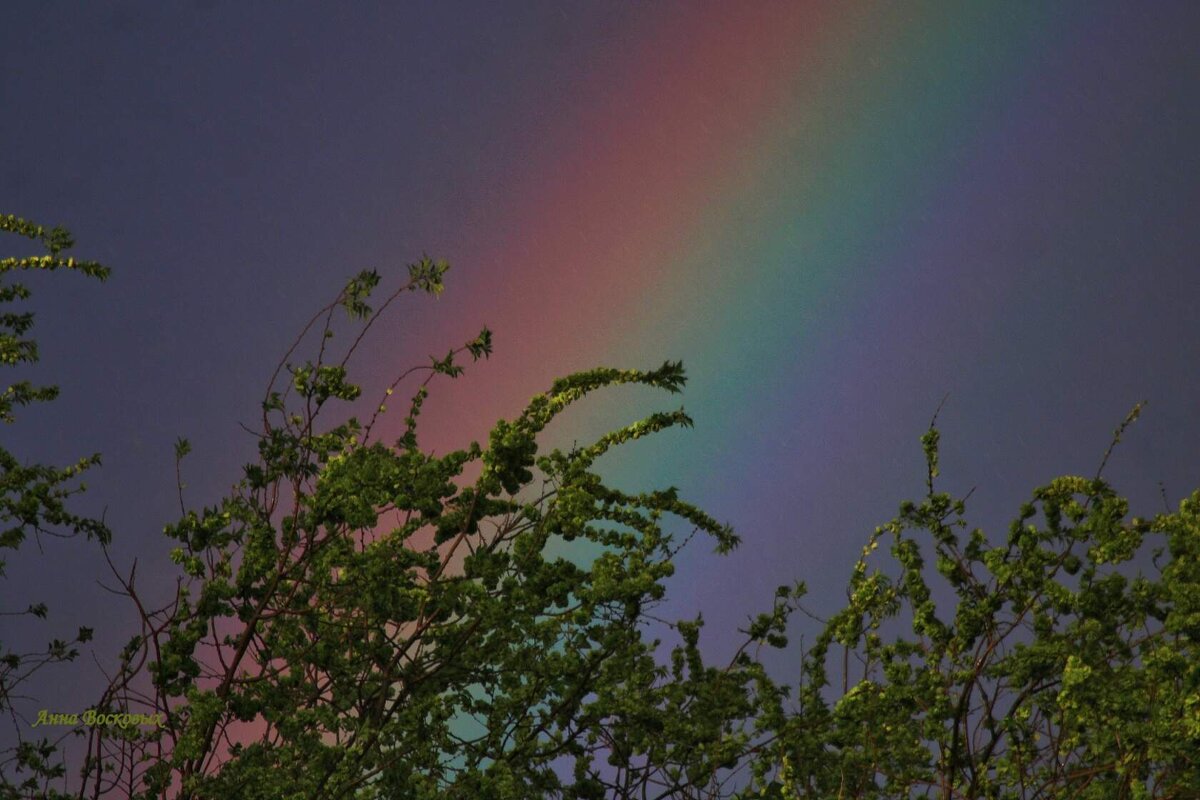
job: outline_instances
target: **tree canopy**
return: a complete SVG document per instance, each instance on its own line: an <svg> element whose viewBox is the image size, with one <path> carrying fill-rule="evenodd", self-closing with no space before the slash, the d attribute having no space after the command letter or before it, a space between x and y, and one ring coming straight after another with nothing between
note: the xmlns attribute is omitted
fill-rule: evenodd
<svg viewBox="0 0 1200 800"><path fill-rule="evenodd" d="M1174 798L1200 795L1200 491L1153 518L1130 516L1129 503L1100 477L1063 476L1036 490L998 542L967 523L965 502L935 490L939 433L932 425L923 438L928 467L928 494L920 503L904 502L897 517L871 534L850 577L848 606L832 617L807 653L795 711L779 724L776 744L756 764L756 776L772 774L775 797L1110 798ZM876 565L879 543L889 543L890 562ZM1139 404L1115 434L1114 444L1140 411Z"/></svg>
<svg viewBox="0 0 1200 800"><path fill-rule="evenodd" d="M79 477L101 462L97 453L66 466L24 462L17 454L0 445L0 550L18 551L29 536L85 536L106 543L111 535L103 522L71 512L69 498L85 489ZM44 648L27 652L0 641L0 713L9 719L14 744L0 751L0 798L47 791L48 782L63 776L64 768L55 756L56 746L50 739L30 735L28 709L20 704L22 686L29 683L35 674L50 665L74 660L79 654L78 646L91 640L93 630L80 626L72 639L53 638ZM69 232L61 227L48 228L12 215L0 215L0 232L34 241L43 252L31 255L0 258L0 304L18 303L31 297L30 285L11 276L34 271L67 271L104 281L110 273L107 267L93 261L79 260L66 254L75 244ZM15 369L39 361L37 342L29 335L34 324L34 312L4 310L0 312L0 365ZM55 399L59 389L53 385L36 385L28 380L18 380L0 390L0 419L6 426L14 423L18 408ZM0 617L30 616L44 620L50 610L40 599L26 603L24 609L5 591ZM0 580L4 577L7 560L0 558ZM8 781L8 774L21 775L15 782Z"/></svg>
<svg viewBox="0 0 1200 800"><path fill-rule="evenodd" d="M257 454L226 498L189 509L181 489L191 443L175 443L181 517L165 529L180 579L173 597L145 597L134 565L108 565L141 618L88 722L75 726L87 753L69 796L211 798L980 798L1200 796L1200 492L1159 514L1138 516L1102 476L1064 476L1036 490L1003 537L993 537L967 523L967 500L940 491L936 415L923 437L927 494L866 537L860 560L848 568L847 606L812 630L802 615L805 585L780 586L749 622L733 658L715 665L703 655L701 618L669 621L656 617L679 550L699 534L723 554L738 544L735 533L668 485L622 492L603 481L595 462L615 446L692 421L682 409L660 411L565 452L543 446L546 425L586 395L630 383L680 393L687 377L679 362L647 370L601 368L556 379L515 418L498 422L485 441L439 456L421 447L418 422L433 379L453 380L493 350L487 328L447 353L402 372L368 405L347 366L372 324L403 294L440 294L448 264L422 257L397 289L377 303L380 273L361 272L309 321L268 382L256 431ZM64 487L96 458L61 471L22 473L6 451L3 519L13 543L46 526L88 533L107 546L107 529L66 511ZM5 764L5 796L51 796L47 781L62 774L46 741ZM7 228L48 245L49 262L103 278L103 268L62 258L70 238L8 217ZM4 353L35 359L25 317L8 315ZM794 653L800 674L772 674L763 649ZM383 423L397 390L406 395L398 428ZM46 399L26 384L4 397ZM9 259L5 272L35 260Z"/></svg>

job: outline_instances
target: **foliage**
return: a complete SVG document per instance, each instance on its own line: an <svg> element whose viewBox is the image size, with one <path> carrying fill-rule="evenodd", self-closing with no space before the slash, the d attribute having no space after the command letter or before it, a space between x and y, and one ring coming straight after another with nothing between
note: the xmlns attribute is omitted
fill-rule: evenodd
<svg viewBox="0 0 1200 800"><path fill-rule="evenodd" d="M30 533L40 536L72 537L81 534L107 544L111 535L103 522L78 515L68 510L68 499L85 488L78 480L87 469L100 463L99 455L91 455L65 467L22 463L18 456L0 445L0 548L17 551ZM22 710L22 686L47 665L76 659L79 645L91 640L92 630L81 626L73 640L54 639L40 652L19 652L0 643L0 712L10 719L16 745L0 752L0 798L36 793L48 794L48 782L61 776L64 770L56 755L56 744L46 739L26 739L30 720ZM45 255L0 258L0 304L24 301L32 295L28 285L10 278L18 272L67 270L104 281L110 270L95 262L77 260L64 254L74 245L70 233L60 227L50 229L11 215L0 215L0 232L18 235L41 244ZM0 364L11 368L38 362L37 342L28 335L35 321L33 312L5 311L0 312ZM52 400L59 394L56 386L38 386L24 379L10 384L0 392L0 422L13 424L16 408ZM31 602L23 609L6 605L0 611L2 617L30 616L44 619L49 612L45 603ZM0 577L4 576L6 560L0 559Z"/></svg>
<svg viewBox="0 0 1200 800"><path fill-rule="evenodd" d="M764 797L947 798L1173 798L1200 797L1200 491L1181 502L1177 512L1129 518L1129 505L1102 478L1062 477L1035 491L1001 543L992 543L980 529L967 530L964 501L936 491L938 431L932 425L923 439L928 465L928 494L921 503L904 502L897 517L871 535L851 576L848 606L832 618L805 657L797 709L778 730L775 745L757 759L755 769ZM891 568L872 566L880 542L890 541ZM841 687L831 687L830 674L841 663ZM1140 411L1140 404L1116 433L1115 442Z"/></svg>
<svg viewBox="0 0 1200 800"><path fill-rule="evenodd" d="M937 491L939 440L935 417L923 439L927 493L870 535L850 575L847 606L822 624L789 687L769 676L760 649L786 649L805 586L779 587L770 610L751 619L731 660L715 667L701 657L701 619L671 623L653 616L679 549L701 531L724 553L738 543L733 532L669 488L630 493L607 486L595 470L596 459L624 442L691 422L682 409L656 413L567 452L541 449L546 426L587 394L626 383L680 392L686 377L678 362L647 370L596 369L559 379L514 419L497 422L486 442L438 456L420 446L417 423L434 378L457 379L469 363L491 355L489 330L401 374L368 406L346 366L379 315L406 292L440 295L448 265L425 257L409 267L408 280L374 309L380 274L363 271L310 320L272 375L262 403L257 455L228 496L211 506L188 509L181 474L191 443L175 443L181 517L165 528L180 575L174 597L158 608L136 586L137 568L110 568L142 620L94 712L104 715L163 712L162 725L88 725L79 797L275 798L1167 798L1200 796L1200 492L1152 518L1129 515L1129 504L1100 477L1112 446L1094 477L1063 476L1038 489L999 542L967 524L965 499ZM29 532L85 533L109 541L103 525L67 512L73 481L95 458L65 469L24 467L4 452L4 544L15 548ZM4 270L65 267L103 278L103 267L61 257L70 236L2 217L0 226L45 243L50 256L2 261ZM23 742L9 760L30 781L0 796L51 796L46 782L63 774L50 742ZM28 314L1 317L0 348L9 364L36 360ZM385 441L381 419L404 381L417 381L394 439ZM2 412L55 394L22 382L3 394ZM1 698L11 716L11 691L40 660L15 655ZM334 317L340 309L357 329L344 351L333 353ZM40 661L74 658L74 645L58 642ZM312 334L314 358L291 363ZM26 288L2 287L5 302L25 298ZM652 636L668 630L680 641L669 648ZM1139 405L1116 433L1114 445L1140 412Z"/></svg>
<svg viewBox="0 0 1200 800"><path fill-rule="evenodd" d="M743 655L723 670L704 666L698 648L699 621L680 625L684 640L663 667L644 633L648 611L661 599L677 548L665 524L670 515L713 537L722 552L736 545L735 535L670 489L631 494L606 486L592 469L594 461L613 446L691 421L682 410L653 414L581 448L538 455L538 438L550 421L588 393L628 382L678 392L686 380L681 365L669 362L651 371L598 369L557 380L515 419L496 423L488 442L438 457L419 448L416 423L433 377L461 375L460 358L483 359L491 353L490 331L396 379L363 423L353 416L323 428L326 409L361 397L344 366L378 314L403 291L440 292L445 265L424 259L411 267L408 282L375 311L366 303L380 276L361 273L300 334L320 328L317 358L299 365L281 363L265 393L257 462L248 465L234 492L215 506L184 512L165 532L178 543L171 555L184 574L176 596L163 612L149 612L130 575L117 577L142 614L143 631L126 647L119 672L99 707L103 712L149 706L168 715L161 729L89 732L88 792L150 796L270 798L300 797L605 797L712 784L747 745L740 723L753 713L758 693L775 694L761 666ZM423 373L397 441L376 437L376 422L401 380ZM341 358L331 357L332 315L339 306L366 325ZM589 558L572 557L581 542L590 543ZM148 676L152 690L141 694L138 681ZM184 458L190 445L180 440L176 457Z"/></svg>

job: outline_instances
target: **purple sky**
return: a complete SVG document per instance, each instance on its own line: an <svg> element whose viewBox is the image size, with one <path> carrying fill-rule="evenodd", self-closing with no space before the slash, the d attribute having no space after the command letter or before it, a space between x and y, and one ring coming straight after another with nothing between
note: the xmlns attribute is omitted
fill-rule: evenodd
<svg viewBox="0 0 1200 800"><path fill-rule="evenodd" d="M456 263L438 307L414 305L373 354L419 359L487 323L498 326L497 360L478 372L478 383L440 396L475 423L514 413L511 399L547 385L576 351L539 352L520 318L638 274L637 256L594 214L601 186L646 218L674 218L653 170L721 126L720 110L763 88L733 69L727 85L695 67L710 59L771 58L770 113L726 124L729 144L697 174L712 195L674 197L691 228L637 297L625 297L585 357L644 366L683 356L695 379L684 399L698 429L613 460L617 479L675 485L742 533L747 545L724 561L700 546L681 560L672 612L705 611L717 651L781 581L808 580L819 608L834 603L865 534L923 487L919 437L943 393L946 486L961 493L976 485L972 518L997 533L1033 487L1062 472L1093 472L1114 428L1137 400L1150 401L1107 473L1147 514L1160 509L1159 481L1173 503L1200 485L1200 264L1200 47L1200 6L1180 2L1131 7L1105 3L964 11L954 2L816 12L790 5L748 5L804 34L789 45L721 4L556 3L302 4L7 3L0 28L0 211L72 228L79 256L104 260L115 272L104 287L66 277L36 281L42 378L61 384L63 398L0 432L16 453L58 463L97 450L106 459L83 503L113 525L119 559L137 558L165 582L169 567L160 527L177 515L170 446L178 435L193 440L188 489L195 503L215 502L253 450L236 423L253 419L265 380L301 323L357 269L433 253ZM102 576L95 547L49 543L45 556L14 560L4 592L49 602L55 631L92 624L104 658L131 634L132 614L94 584ZM55 673L57 704L86 706L99 685L89 660ZM521 266L516 253L544 254L554 236L615 258ZM538 206L537 193L561 175L558 208ZM613 166L651 152L649 177ZM531 293L518 298L493 292L511 276ZM590 405L584 427L610 419Z"/></svg>

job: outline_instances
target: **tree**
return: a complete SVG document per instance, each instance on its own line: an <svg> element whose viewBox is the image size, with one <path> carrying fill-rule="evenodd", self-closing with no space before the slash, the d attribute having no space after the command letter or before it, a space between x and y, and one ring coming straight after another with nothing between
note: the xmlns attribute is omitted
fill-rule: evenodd
<svg viewBox="0 0 1200 800"><path fill-rule="evenodd" d="M702 532L724 553L738 543L733 531L667 487L628 494L604 484L594 462L614 446L691 421L682 409L656 413L578 448L541 452L546 425L586 394L629 382L678 393L686 380L678 362L650 370L597 369L556 380L514 419L498 422L486 441L439 457L420 448L417 422L434 378L454 379L493 348L487 328L446 355L405 371L367 409L346 365L379 315L407 292L441 293L447 264L424 258L409 267L408 280L375 310L378 273L362 272L309 321L268 382L257 432L258 454L229 495L210 507L188 509L180 483L180 520L166 528L181 575L174 596L155 604L137 586L137 564L111 572L139 612L141 631L125 647L103 697L77 732L87 739L78 797L208 798L885 798L1200 797L1200 492L1154 517L1129 516L1129 505L1100 476L1064 476L1039 489L998 543L966 522L966 501L937 490L939 433L935 417L923 438L927 493L869 536L849 579L848 602L798 654L802 673L780 681L764 667L761 648L787 648L805 586L778 587L771 608L751 619L733 659L716 666L702 658L700 618L669 623L654 616L678 549ZM92 534L106 545L108 532L58 506L78 472L36 472L4 497L18 537L51 525ZM53 751L24 745L18 765L38 779L7 795L46 796ZM380 419L403 382L414 382L397 439L384 441ZM357 327L344 350L334 352L334 318L341 309ZM192 446L180 438L174 451L180 476ZM665 655L654 630L679 639ZM1114 435L1114 446L1141 410L1139 405ZM290 361L304 345L315 355L297 364ZM18 340L29 324L9 315ZM37 355L17 342L4 351Z"/></svg>
<svg viewBox="0 0 1200 800"><path fill-rule="evenodd" d="M85 471L100 463L99 455L91 455L63 468L44 464L23 464L18 456L0 445L0 548L17 551L29 535L40 536L72 537L81 534L107 544L111 536L104 522L75 514L67 508L70 497L86 488L78 480ZM64 768L57 757L57 743L42 737L27 738L30 723L22 687L46 666L76 659L79 645L91 640L92 629L81 626L72 640L55 638L42 651L20 652L0 642L0 712L9 719L16 745L0 751L0 798L49 793L49 782L63 776ZM0 303L12 303L29 299L31 292L26 283L8 280L16 272L66 270L104 281L110 270L94 261L79 261L65 254L74 245L70 233L62 227L47 228L11 215L0 215L0 232L18 235L39 243L46 254L0 259ZM34 322L33 312L0 312L0 364L11 368L38 362L37 342L28 336ZM0 422L13 424L16 408L55 399L59 389L53 385L38 386L24 380L9 384L0 394ZM8 597L0 617L32 616L44 620L49 612L46 604L35 600L23 609L10 605ZM5 560L0 560L0 578L4 575Z"/></svg>
<svg viewBox="0 0 1200 800"><path fill-rule="evenodd" d="M936 491L939 433L932 423L923 440L928 466L927 495L920 503L904 502L897 518L873 532L852 574L848 606L832 618L806 655L796 711L777 727L775 744L756 760L756 776L769 797L946 798L1200 798L1200 491L1153 519L1129 515L1129 505L1101 477L1104 461L1094 477L1064 476L1036 490L999 544L965 522L965 502ZM891 566L871 567L879 543L890 539ZM1115 433L1114 446L1142 409L1139 404ZM840 686L829 686L840 665Z"/></svg>
<svg viewBox="0 0 1200 800"><path fill-rule="evenodd" d="M436 457L419 449L416 424L432 378L461 375L460 360L486 358L493 346L487 329L448 354L400 374L363 422L352 416L323 427L330 408L358 400L361 388L347 380L346 364L373 321L403 292L440 293L446 264L423 259L409 267L409 280L375 311L367 304L379 274L364 271L313 318L277 369L263 399L257 463L249 464L233 493L216 505L185 513L166 533L179 544L171 554L185 575L167 608L154 613L135 585L136 569L114 573L141 613L142 631L130 641L99 713L164 714L161 726L90 729L85 791L150 797L173 791L179 797L600 797L713 783L746 745L739 725L754 712L754 690L774 692L761 666L746 657L720 671L701 664L697 623L686 624L669 669L658 664L643 629L678 550L663 518L673 515L714 538L720 551L735 546L734 534L669 488L632 495L606 486L591 468L600 455L621 443L691 421L681 409L651 415L581 448L538 455L538 436L551 420L589 392L631 382L678 393L686 380L681 365L669 362L651 371L599 369L557 380L514 420L498 422L487 443ZM402 380L420 378L397 442L379 441L376 424ZM344 353L332 356L333 314L340 308L364 325ZM318 331L315 360L287 364L306 334ZM549 543L592 546L586 560L548 554ZM181 439L175 454L183 460L191 446Z"/></svg>

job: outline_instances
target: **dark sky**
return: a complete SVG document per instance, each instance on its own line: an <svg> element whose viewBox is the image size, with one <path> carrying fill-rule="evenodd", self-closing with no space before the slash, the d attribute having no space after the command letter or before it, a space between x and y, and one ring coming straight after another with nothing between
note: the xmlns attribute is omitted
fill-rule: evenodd
<svg viewBox="0 0 1200 800"><path fill-rule="evenodd" d="M683 398L697 429L642 443L608 464L617 482L676 486L741 532L745 546L722 561L703 543L682 557L669 610L684 617L703 609L718 653L747 615L766 606L775 583L808 580L817 608L834 605L865 535L924 485L918 439L942 397L945 485L960 494L975 486L971 516L998 534L1033 487L1065 472L1093 474L1116 426L1137 400L1150 402L1107 472L1149 514L1199 487L1200 241L1200 6L1189 3L806 5L794 3L55 4L7 2L0 27L0 211L71 228L79 255L110 264L114 278L102 287L66 275L34 281L43 363L34 376L61 384L62 398L3 431L4 445L30 458L62 462L95 450L105 455L83 507L107 514L123 564L139 557L147 583L172 580L160 527L178 515L170 446L178 436L190 437L189 500L215 503L254 448L237 423L252 421L268 375L304 321L358 269L377 266L390 276L425 251L454 263L443 298L406 304L358 363L374 384L489 325L497 332L497 356L431 399L429 441L441 449L466 444L561 373L600 364L647 366L682 357L693 379ZM11 569L5 592L47 601L56 631L94 624L103 659L128 637L133 615L94 583L103 574L95 547L52 542ZM675 401L621 392L588 405L556 435L569 442ZM89 662L57 672L56 704L85 707L100 685Z"/></svg>

